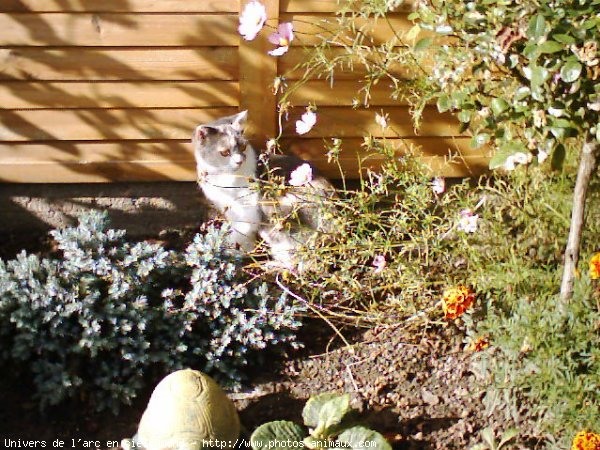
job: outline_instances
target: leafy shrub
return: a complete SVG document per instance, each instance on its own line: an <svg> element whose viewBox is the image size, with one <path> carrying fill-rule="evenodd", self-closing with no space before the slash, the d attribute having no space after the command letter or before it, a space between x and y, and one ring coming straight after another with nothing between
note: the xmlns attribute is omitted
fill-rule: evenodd
<svg viewBox="0 0 600 450"><path fill-rule="evenodd" d="M252 449L257 450L268 448L293 448L306 447L310 449L319 448L349 448L353 449L366 448L372 448L376 450L391 450L391 447L382 435L363 426L352 424L350 420L352 412L349 395L340 395L332 393L324 393L312 397L307 401L302 414L305 426L309 428L309 434L298 424L288 421L275 421L264 424L255 430L251 437Z"/></svg>
<svg viewBox="0 0 600 450"><path fill-rule="evenodd" d="M265 350L284 344L297 345L294 332L300 325L295 316L299 309L288 301L285 295L275 295L266 284L250 280L242 275L239 258L227 251L225 240L226 230L209 226L205 235L197 235L183 254L165 250L161 245L148 242L132 244L125 241L125 232L109 229L106 214L94 213L81 218L78 226L51 232L61 253L58 257L43 258L22 253L14 260L0 263L0 332L2 359L13 368L31 372L42 405L56 404L70 397L87 397L98 408L117 408L120 402L129 402L141 388L147 373L164 373L188 366L207 372L230 384L237 384L243 377L243 369L263 359Z"/></svg>

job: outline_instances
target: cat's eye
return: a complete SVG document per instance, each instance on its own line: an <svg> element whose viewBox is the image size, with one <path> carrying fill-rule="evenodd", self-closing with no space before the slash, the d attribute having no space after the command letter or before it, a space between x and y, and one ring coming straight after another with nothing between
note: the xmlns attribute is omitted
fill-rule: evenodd
<svg viewBox="0 0 600 450"><path fill-rule="evenodd" d="M220 153L223 157L227 157L230 156L231 153L230 150L222 150L224 151L220 151Z"/></svg>

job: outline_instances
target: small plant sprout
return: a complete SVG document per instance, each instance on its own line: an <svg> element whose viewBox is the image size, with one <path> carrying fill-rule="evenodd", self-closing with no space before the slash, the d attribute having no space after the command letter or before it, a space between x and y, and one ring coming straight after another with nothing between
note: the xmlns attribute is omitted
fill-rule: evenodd
<svg viewBox="0 0 600 450"><path fill-rule="evenodd" d="M296 121L296 132L301 135L308 133L315 125L317 120L317 116L314 112L309 110L302 115L300 120Z"/></svg>
<svg viewBox="0 0 600 450"><path fill-rule="evenodd" d="M497 441L492 428L488 427L481 431L481 435L483 442L471 448L470 450L501 450L518 435L518 431L512 428L505 431L501 436L499 441Z"/></svg>
<svg viewBox="0 0 600 450"><path fill-rule="evenodd" d="M293 24L289 22L279 24L277 32L271 34L268 38L269 42L270 42L278 46L277 48L273 50L268 52L271 56L280 56L284 54L288 51L290 43L291 43L294 37L293 28Z"/></svg>
<svg viewBox="0 0 600 450"><path fill-rule="evenodd" d="M346 394L325 393L310 398L304 407L302 415L305 425L309 430L291 421L276 421L263 424L255 430L251 437L251 443L253 450L261 450L265 448L279 448L288 447L297 448L306 447L310 449L333 448L364 449L368 443L370 449L381 450L391 450L391 446L380 433L359 425L350 424L350 414L352 410L350 406L350 397Z"/></svg>
<svg viewBox="0 0 600 450"><path fill-rule="evenodd" d="M245 7L239 19L239 25L238 30L240 34L244 39L249 41L254 40L263 27L267 19L265 6L257 1L250 1Z"/></svg>
<svg viewBox="0 0 600 450"><path fill-rule="evenodd" d="M303 186L311 182L313 178L312 168L308 163L304 163L291 172L290 177L289 184L296 187Z"/></svg>

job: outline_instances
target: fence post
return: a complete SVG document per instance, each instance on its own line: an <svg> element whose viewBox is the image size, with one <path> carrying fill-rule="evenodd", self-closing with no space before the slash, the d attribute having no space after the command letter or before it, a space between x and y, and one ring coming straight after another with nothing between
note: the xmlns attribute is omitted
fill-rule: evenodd
<svg viewBox="0 0 600 450"><path fill-rule="evenodd" d="M247 135L258 150L264 149L265 139L275 137L277 126L276 96L272 94L271 86L277 74L277 58L266 54L274 46L269 43L267 37L278 24L280 0L262 0L267 12L267 19L266 27L254 40L249 42L240 37L239 60L240 109L248 109L249 119L247 131ZM240 0L240 14L246 4L251 0Z"/></svg>

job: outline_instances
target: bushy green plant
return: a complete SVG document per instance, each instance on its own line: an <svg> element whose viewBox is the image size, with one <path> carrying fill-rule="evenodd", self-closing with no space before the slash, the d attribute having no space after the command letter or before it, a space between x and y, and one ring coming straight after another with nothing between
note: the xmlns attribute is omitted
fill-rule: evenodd
<svg viewBox="0 0 600 450"><path fill-rule="evenodd" d="M251 437L251 443L253 450L261 450L267 448L301 448L305 447L310 449L325 448L344 448L357 449L372 448L378 450L391 450L391 446L380 433L359 425L352 424L350 401L349 394L341 395L330 393L324 393L312 397L307 401L302 414L305 426L309 429L308 434L303 427L291 421L276 421L263 424L254 431Z"/></svg>
<svg viewBox="0 0 600 450"><path fill-rule="evenodd" d="M243 377L243 369L264 359L264 351L284 344L297 345L294 332L300 325L296 317L298 310L284 295L278 295L266 284L248 279L241 270L241 262L236 254L228 251L225 238L227 230L209 226L205 234L198 234L184 252L167 251L159 244L144 242L133 244L125 241L125 231L108 229L108 217L100 212L81 217L79 226L52 231L59 255L42 258L22 253L9 262L0 261L0 320L1 356L8 368L31 373L42 405L56 404L72 397L86 397L99 409L110 407L114 409L122 402L129 402L143 385L145 374L161 374L188 366L204 371L229 384L238 383Z"/></svg>

